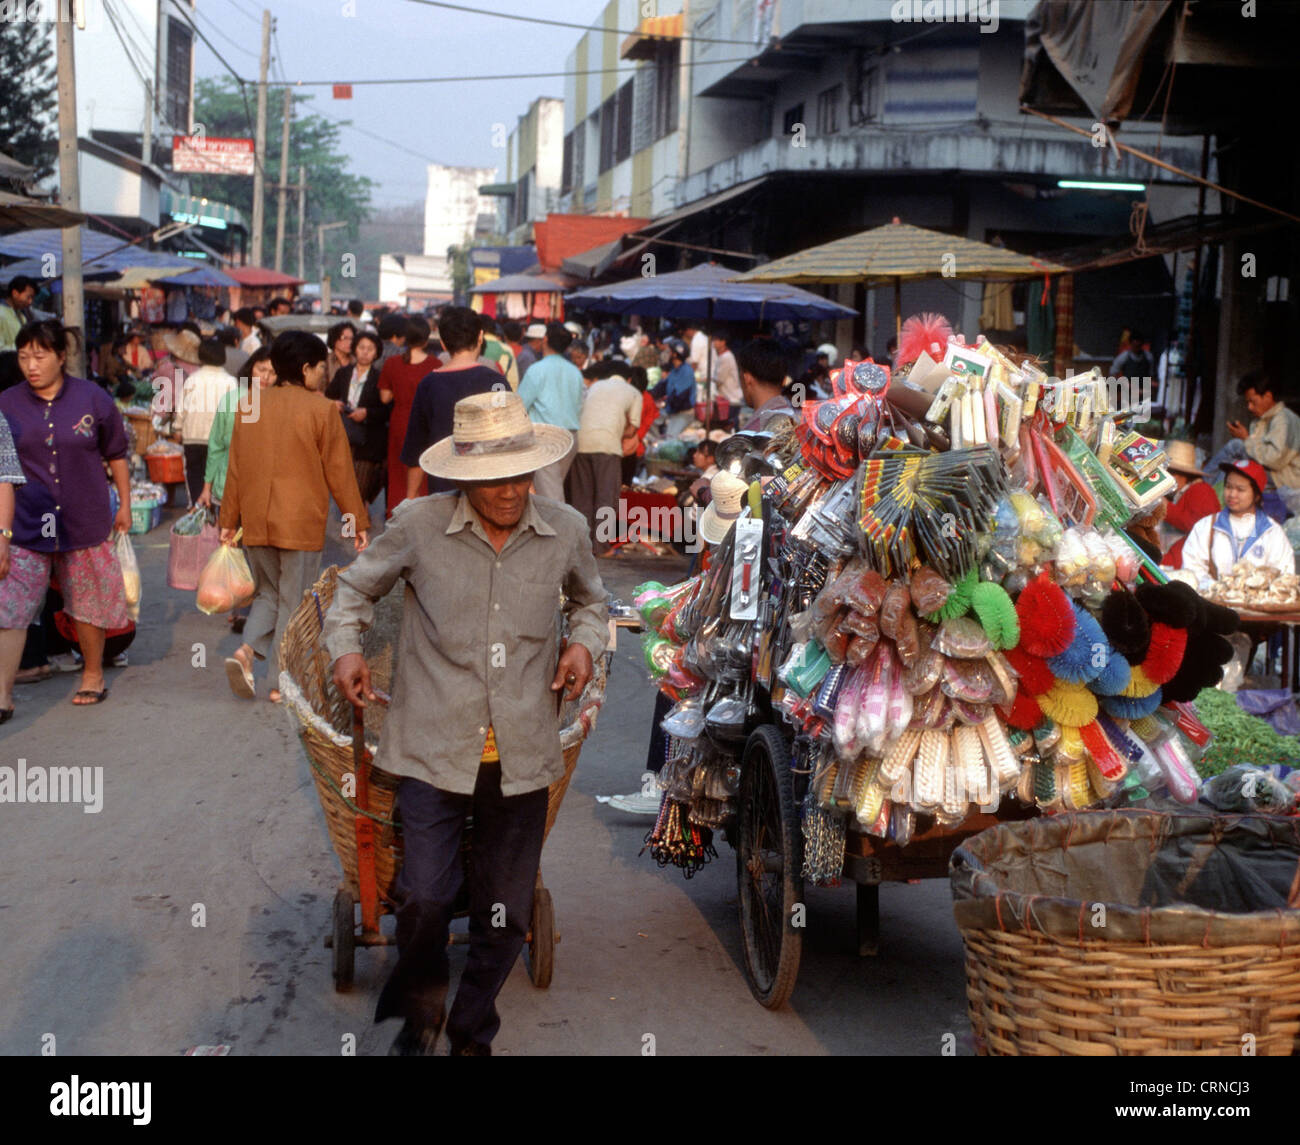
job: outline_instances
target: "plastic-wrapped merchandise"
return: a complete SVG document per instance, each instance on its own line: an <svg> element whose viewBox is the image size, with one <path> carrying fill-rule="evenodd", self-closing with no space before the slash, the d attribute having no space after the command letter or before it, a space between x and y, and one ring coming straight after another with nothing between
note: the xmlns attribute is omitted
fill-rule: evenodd
<svg viewBox="0 0 1300 1145"><path fill-rule="evenodd" d="M900 679L903 689L913 696L918 696L928 692L939 682L946 661L942 654L931 648L927 648L922 651L913 664L905 669Z"/></svg>
<svg viewBox="0 0 1300 1145"><path fill-rule="evenodd" d="M906 667L913 665L920 656L922 649L919 637L919 627L917 619L910 609L905 609L899 624L895 642L898 656L902 664Z"/></svg>
<svg viewBox="0 0 1300 1145"><path fill-rule="evenodd" d="M970 660L948 659L944 665L940 686L944 693L953 699L971 703L988 703L994 692L994 680L992 672L985 660Z"/></svg>
<svg viewBox="0 0 1300 1145"><path fill-rule="evenodd" d="M933 570L926 566L921 566L912 574L909 589L914 608L923 616L937 612L942 608L953 587Z"/></svg>
<svg viewBox="0 0 1300 1145"><path fill-rule="evenodd" d="M833 741L838 755L846 757L856 755L860 748L856 731L858 715L869 677L869 670L865 668L854 669L840 690L833 721Z"/></svg>
<svg viewBox="0 0 1300 1145"><path fill-rule="evenodd" d="M858 737L869 754L878 755L883 747L887 731L886 716L886 705L896 668L896 660L888 644L880 644L873 662L869 679L858 714L857 725Z"/></svg>
<svg viewBox="0 0 1300 1145"><path fill-rule="evenodd" d="M821 638L823 644L832 663L839 664L846 662L849 645L854 636L847 628L841 627L837 624L832 626Z"/></svg>
<svg viewBox="0 0 1300 1145"><path fill-rule="evenodd" d="M867 637L873 644L881 637L877 619L873 616L865 616L855 610L850 610L842 623L843 628L852 634Z"/></svg>
<svg viewBox="0 0 1300 1145"><path fill-rule="evenodd" d="M951 726L956 718L949 699L937 684L929 691L914 698L914 722L927 729L944 729Z"/></svg>
<svg viewBox="0 0 1300 1145"><path fill-rule="evenodd" d="M972 702L955 699L950 699L953 714L959 723L972 726L981 724L987 717L992 710L991 705L986 703Z"/></svg>
<svg viewBox="0 0 1300 1145"><path fill-rule="evenodd" d="M1064 586L1081 586L1089 579L1091 564L1091 560L1081 533L1077 528L1072 527L1065 531L1058 546L1056 560L1056 578L1058 583Z"/></svg>
<svg viewBox="0 0 1300 1145"><path fill-rule="evenodd" d="M947 657L958 659L982 659L993 648L980 623L969 617L956 617L944 621L940 626L932 645L937 650Z"/></svg>
<svg viewBox="0 0 1300 1145"><path fill-rule="evenodd" d="M844 599L849 606L865 616L873 616L881 610L888 594L895 586L884 580L880 573L871 568L865 568L850 580ZM901 589L906 597L906 587Z"/></svg>
<svg viewBox="0 0 1300 1145"><path fill-rule="evenodd" d="M895 671L891 677L890 686L886 707L886 740L891 741L903 733L908 727L912 719L914 707L912 695L903 688L900 671Z"/></svg>
<svg viewBox="0 0 1300 1145"><path fill-rule="evenodd" d="M911 597L907 588L901 581L894 581L889 584L879 609L879 621L881 633L897 641L906 614L910 613Z"/></svg>
<svg viewBox="0 0 1300 1145"><path fill-rule="evenodd" d="M845 654L845 662L851 666L856 666L861 664L869 657L877 646L877 642L860 635L855 635L849 640Z"/></svg>

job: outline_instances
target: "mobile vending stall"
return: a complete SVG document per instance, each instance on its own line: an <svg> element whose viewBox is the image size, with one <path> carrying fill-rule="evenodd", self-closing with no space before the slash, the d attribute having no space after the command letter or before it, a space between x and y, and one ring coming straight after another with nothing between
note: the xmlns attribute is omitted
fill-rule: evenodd
<svg viewBox="0 0 1300 1145"><path fill-rule="evenodd" d="M700 574L676 586L642 585L634 602L647 626L645 662L672 706L662 724L667 737L660 814L646 842L654 859L693 875L714 856L714 831L734 845L746 971L756 999L772 1009L788 999L797 974L802 930L795 917L804 884L858 883L860 950L875 952L879 882L947 875L951 854L967 838L998 823L1103 805L1116 806L1160 790L1187 804L1198 799L1197 759L1210 738L1188 701L1220 679L1237 615L1164 578L1123 529L1171 486L1158 445L1126 429L1127 411L1112 385L1095 373L1060 382L980 339L970 347L944 329L909 320L900 349L900 376L873 362L847 363L833 374L834 394L761 434L739 434L721 447L718 464L750 481L748 502Z"/></svg>

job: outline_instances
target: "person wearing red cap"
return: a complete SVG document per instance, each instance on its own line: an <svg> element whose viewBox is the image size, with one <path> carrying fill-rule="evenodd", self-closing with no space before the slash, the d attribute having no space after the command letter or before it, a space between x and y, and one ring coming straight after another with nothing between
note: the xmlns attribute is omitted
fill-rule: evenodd
<svg viewBox="0 0 1300 1145"><path fill-rule="evenodd" d="M1194 525L1184 545L1182 567L1197 576L1200 591L1219 579L1242 560L1284 574L1294 574L1296 570L1295 554L1283 529L1260 509L1267 482L1267 473L1257 461L1243 459L1220 465L1225 474L1224 493L1225 507L1216 515L1204 518Z"/></svg>

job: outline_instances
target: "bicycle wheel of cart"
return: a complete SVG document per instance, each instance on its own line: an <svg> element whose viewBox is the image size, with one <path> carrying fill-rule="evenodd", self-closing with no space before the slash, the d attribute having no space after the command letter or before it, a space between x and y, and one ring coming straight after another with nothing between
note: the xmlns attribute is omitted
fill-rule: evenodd
<svg viewBox="0 0 1300 1145"><path fill-rule="evenodd" d="M738 805L737 842L738 895L745 967L751 991L764 1008L779 1009L788 999L795 984L801 952L801 930L791 925L795 906L802 898L800 814L794 796L788 749L779 731L768 724L751 733L745 747Z"/></svg>

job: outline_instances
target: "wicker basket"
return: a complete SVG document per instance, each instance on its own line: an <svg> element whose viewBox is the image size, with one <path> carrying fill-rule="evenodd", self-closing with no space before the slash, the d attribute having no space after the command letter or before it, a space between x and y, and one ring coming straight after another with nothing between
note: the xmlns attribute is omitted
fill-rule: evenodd
<svg viewBox="0 0 1300 1145"><path fill-rule="evenodd" d="M953 855L951 869L955 917L965 942L968 1003L978 1053L996 1055L1294 1055L1300 1046L1300 820L1256 815L1220 816L1129 811L1066 814L994 827L965 842Z"/></svg>
<svg viewBox="0 0 1300 1145"><path fill-rule="evenodd" d="M285 707L294 714L333 845L344 873L344 884L359 898L355 821L357 813L369 814L377 823L375 855L376 881L383 901L390 904L392 886L402 864L401 832L393 817L393 805L400 778L373 767L369 776L369 812L363 812L343 792L343 778L354 771L351 734L351 706L333 687L330 658L320 638L323 620L334 595L339 570L334 566L325 571L288 622L280 649L280 686ZM605 676L604 656L595 663L595 676L578 700L566 705L561 740L565 768L563 776L549 787L546 835L550 832L574 770L584 738L592 731L604 696ZM368 656L374 686L386 689L392 672L391 654ZM377 730L382 709L368 708L368 732ZM367 736L367 748L373 758L375 743Z"/></svg>

